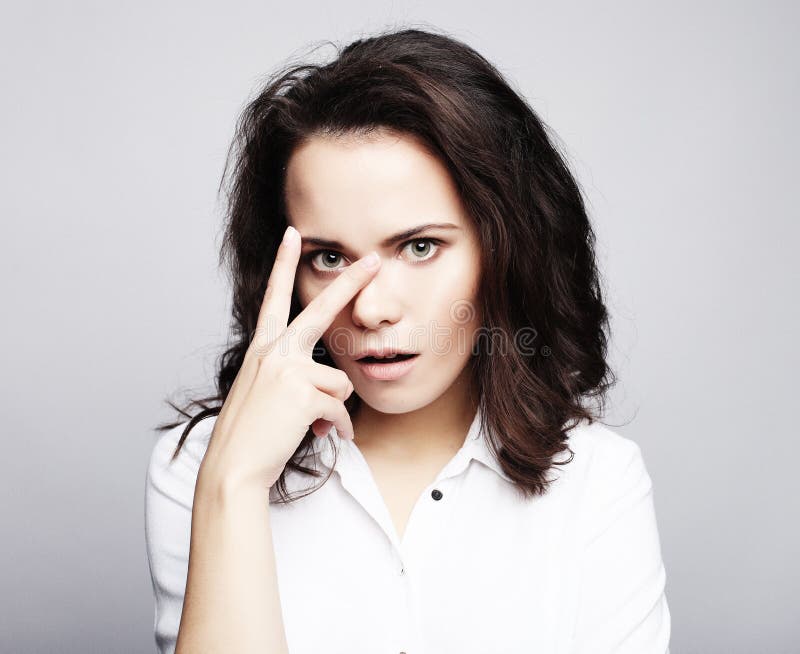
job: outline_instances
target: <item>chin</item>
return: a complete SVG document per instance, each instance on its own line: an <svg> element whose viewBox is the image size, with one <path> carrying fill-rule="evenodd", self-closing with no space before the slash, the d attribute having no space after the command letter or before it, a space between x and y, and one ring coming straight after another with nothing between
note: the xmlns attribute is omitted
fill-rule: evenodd
<svg viewBox="0 0 800 654"><path fill-rule="evenodd" d="M362 402L378 412L385 414L400 414L409 413L423 408L434 402L460 381L460 376L456 374L444 379L432 379L430 374L421 376L425 380L425 384L409 379L408 383L392 382L362 381L356 386L355 390Z"/></svg>
<svg viewBox="0 0 800 654"><path fill-rule="evenodd" d="M419 393L399 393L395 390L382 393L374 393L358 394L361 401L375 411L385 414L402 414L412 412L426 406L432 402L435 398L428 396L421 397Z"/></svg>

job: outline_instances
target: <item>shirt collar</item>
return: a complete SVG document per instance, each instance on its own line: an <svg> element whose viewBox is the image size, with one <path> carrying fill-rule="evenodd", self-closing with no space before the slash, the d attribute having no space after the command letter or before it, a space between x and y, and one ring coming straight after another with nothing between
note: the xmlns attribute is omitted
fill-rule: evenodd
<svg viewBox="0 0 800 654"><path fill-rule="evenodd" d="M486 466L502 478L512 483L514 482L503 470L499 462L490 449L488 442L488 435L482 424L483 414L479 406L466 434L462 447L457 456L464 457L467 462L473 458ZM321 438L314 436L313 441L313 450L316 454L319 461L327 469L334 468L334 453L329 431L328 436ZM336 468L340 466L342 457L347 455L354 444L349 441L339 441ZM335 426L331 426L332 438L338 438Z"/></svg>
<svg viewBox="0 0 800 654"><path fill-rule="evenodd" d="M498 475L507 481L513 483L513 481L503 470L499 462L490 449L489 444L489 436L482 423L483 414L479 406L469 428L463 447L467 450L467 454L470 458L475 459L494 471Z"/></svg>

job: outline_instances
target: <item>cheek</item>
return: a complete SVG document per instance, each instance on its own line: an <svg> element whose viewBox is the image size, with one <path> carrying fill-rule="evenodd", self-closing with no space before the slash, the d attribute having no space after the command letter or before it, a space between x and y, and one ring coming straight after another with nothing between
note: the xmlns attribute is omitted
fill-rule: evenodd
<svg viewBox="0 0 800 654"><path fill-rule="evenodd" d="M449 287L441 286L427 297L426 334L427 341L426 345L440 356L461 358L469 353L475 332L479 326L478 307L470 287L460 283Z"/></svg>
<svg viewBox="0 0 800 654"><path fill-rule="evenodd" d="M453 323L463 324L471 321L470 316L476 314L478 310L477 301L477 280L473 272L466 268L455 268L440 272L434 284L429 283L419 297L427 297L430 307L438 322L446 324Z"/></svg>
<svg viewBox="0 0 800 654"><path fill-rule="evenodd" d="M301 307L305 308L315 296L319 294L320 290L311 278L310 279L308 274L298 271L295 278L295 291L297 298L300 303Z"/></svg>
<svg viewBox="0 0 800 654"><path fill-rule="evenodd" d="M329 354L338 367L342 368L346 368L356 353L358 345L352 332L343 326L338 326L334 323L323 335L321 340Z"/></svg>
<svg viewBox="0 0 800 654"><path fill-rule="evenodd" d="M447 284L443 284L435 300L436 320L439 325L444 325L451 340L451 352L457 356L469 354L477 330L479 330L482 323L481 308L479 302L479 278L476 271L465 266L459 270L457 274L450 276Z"/></svg>

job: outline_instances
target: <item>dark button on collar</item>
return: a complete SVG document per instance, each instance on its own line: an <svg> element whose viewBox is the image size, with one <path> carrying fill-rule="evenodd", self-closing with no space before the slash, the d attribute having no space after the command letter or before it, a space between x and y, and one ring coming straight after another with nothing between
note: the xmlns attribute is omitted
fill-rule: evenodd
<svg viewBox="0 0 800 654"><path fill-rule="evenodd" d="M434 489L431 493L431 495L433 499L438 501L439 500L443 497L443 495L441 491L437 489Z"/></svg>

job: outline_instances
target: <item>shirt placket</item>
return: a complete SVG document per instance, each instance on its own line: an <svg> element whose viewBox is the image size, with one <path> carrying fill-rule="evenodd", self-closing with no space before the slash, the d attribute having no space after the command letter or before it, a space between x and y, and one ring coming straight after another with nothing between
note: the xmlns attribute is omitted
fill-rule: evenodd
<svg viewBox="0 0 800 654"><path fill-rule="evenodd" d="M365 459L358 449L354 447L349 449L340 463L340 474L343 485L381 527L387 539L387 569L389 573L389 587L393 589L389 603L396 608L392 629L391 644L386 654L425 654L422 633L421 601L418 581L425 571L438 557L437 548L451 518L469 460L469 448L460 450L421 494L411 511L402 542L398 538L393 522Z"/></svg>
<svg viewBox="0 0 800 654"><path fill-rule="evenodd" d="M398 575L399 579L398 592L405 600L406 625L403 631L398 630L396 654L426 654L423 638L422 598L419 581L441 554L438 549L453 514L463 479L463 472L469 460L461 452L442 470L435 480L421 494L411 512L402 543L391 543L391 553L395 567L399 566Z"/></svg>

